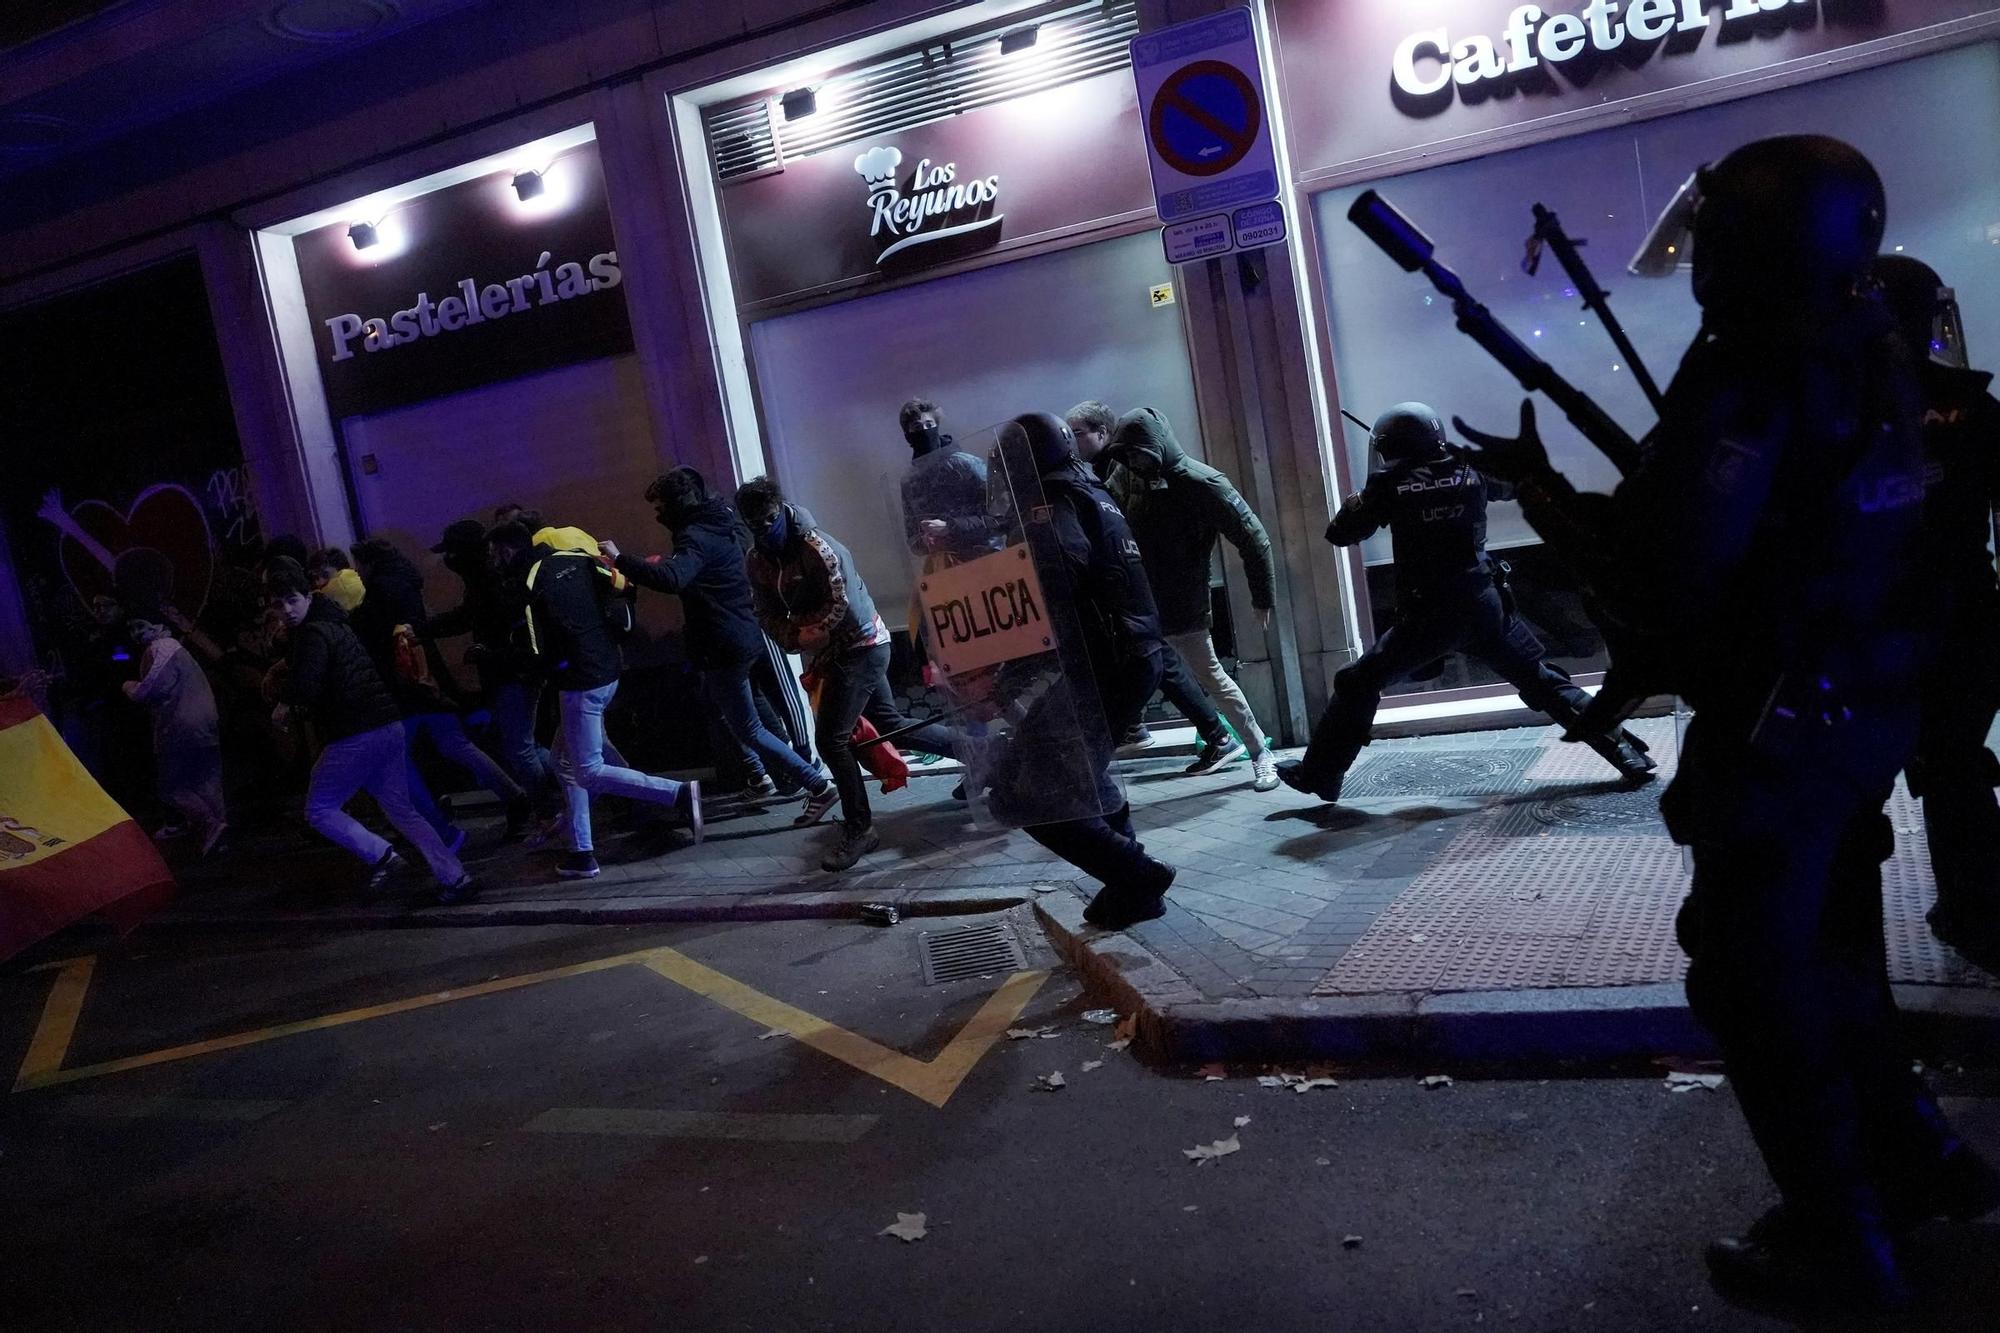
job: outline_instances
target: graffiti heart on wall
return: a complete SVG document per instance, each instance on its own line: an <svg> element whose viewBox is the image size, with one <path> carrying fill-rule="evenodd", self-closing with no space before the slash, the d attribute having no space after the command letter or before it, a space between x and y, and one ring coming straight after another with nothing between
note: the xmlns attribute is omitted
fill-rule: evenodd
<svg viewBox="0 0 2000 1333"><path fill-rule="evenodd" d="M60 491L46 492L37 515L59 532L59 562L71 589L86 606L97 596L116 595L122 582L129 598L136 582L165 581L157 591L188 616L197 616L206 604L214 573L215 547L208 519L200 499L182 485L167 483L146 487L122 509L102 499L90 499L66 506Z"/></svg>

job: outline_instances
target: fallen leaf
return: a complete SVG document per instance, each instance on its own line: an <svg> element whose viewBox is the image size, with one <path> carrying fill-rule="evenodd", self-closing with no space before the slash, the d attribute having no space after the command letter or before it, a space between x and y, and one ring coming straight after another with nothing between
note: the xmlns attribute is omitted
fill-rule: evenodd
<svg viewBox="0 0 2000 1333"><path fill-rule="evenodd" d="M1453 1080L1451 1076L1443 1074L1435 1074L1423 1077L1420 1081L1422 1087L1429 1088L1449 1087L1453 1085Z"/></svg>
<svg viewBox="0 0 2000 1333"><path fill-rule="evenodd" d="M1342 1247L1346 1249L1357 1249L1363 1244L1363 1237L1355 1234L1350 1234L1342 1237L1341 1242Z"/></svg>
<svg viewBox="0 0 2000 1333"><path fill-rule="evenodd" d="M1131 1043L1131 1038L1128 1037L1115 1040L1107 1044L1107 1049L1114 1052L1121 1052L1127 1049Z"/></svg>
<svg viewBox="0 0 2000 1333"><path fill-rule="evenodd" d="M1114 1009L1093 1009L1082 1013L1082 1019L1087 1022L1098 1025L1113 1025L1117 1023L1119 1017Z"/></svg>
<svg viewBox="0 0 2000 1333"><path fill-rule="evenodd" d="M1103 1066L1104 1061L1100 1060L1084 1061L1080 1067L1080 1072L1089 1072Z"/></svg>
<svg viewBox="0 0 2000 1333"><path fill-rule="evenodd" d="M1217 1159L1240 1151L1242 1145L1238 1136L1233 1133L1229 1138L1217 1140L1212 1143L1184 1150L1184 1156L1199 1166L1208 1164Z"/></svg>
<svg viewBox="0 0 2000 1333"><path fill-rule="evenodd" d="M1234 1126L1238 1128L1245 1127L1251 1123L1252 1117L1246 1115L1235 1117L1233 1122Z"/></svg>
<svg viewBox="0 0 2000 1333"><path fill-rule="evenodd" d="M1038 1077L1037 1082L1038 1086L1044 1090L1053 1091L1058 1090L1066 1086L1066 1081L1060 1070Z"/></svg>
<svg viewBox="0 0 2000 1333"><path fill-rule="evenodd" d="M1664 1086L1673 1092L1684 1093L1695 1089L1714 1090L1720 1088L1725 1080L1725 1075L1718 1073L1686 1072L1671 1072L1665 1077Z"/></svg>
<svg viewBox="0 0 2000 1333"><path fill-rule="evenodd" d="M926 1213L909 1214L898 1211L896 1222L882 1229L877 1235L890 1235L907 1242L914 1242L927 1236Z"/></svg>

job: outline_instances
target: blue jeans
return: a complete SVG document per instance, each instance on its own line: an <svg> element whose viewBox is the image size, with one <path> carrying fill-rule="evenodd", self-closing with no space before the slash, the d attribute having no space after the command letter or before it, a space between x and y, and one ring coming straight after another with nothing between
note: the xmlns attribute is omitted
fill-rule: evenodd
<svg viewBox="0 0 2000 1333"><path fill-rule="evenodd" d="M596 689L560 692L562 727L555 758L565 790L573 849L583 853L594 850L590 809L590 797L601 792L664 805L678 804L684 784L606 762L604 715L619 686L617 680Z"/></svg>
<svg viewBox="0 0 2000 1333"><path fill-rule="evenodd" d="M747 666L705 669L700 677L704 699L733 740L760 761L760 767L781 785L817 788L823 779L817 767L803 759L763 723L756 708Z"/></svg>
<svg viewBox="0 0 2000 1333"><path fill-rule="evenodd" d="M536 742L535 727L540 685L512 679L493 687L489 706L499 741L501 759L517 782L538 802L552 798L559 789L560 781L549 751Z"/></svg>
<svg viewBox="0 0 2000 1333"><path fill-rule="evenodd" d="M328 839L372 866L380 861L390 845L342 809L357 792L365 790L374 798L391 824L419 851L440 885L454 885L466 875L464 869L413 805L407 779L407 743L403 723L394 723L333 742L325 748L312 770L304 808L308 823Z"/></svg>

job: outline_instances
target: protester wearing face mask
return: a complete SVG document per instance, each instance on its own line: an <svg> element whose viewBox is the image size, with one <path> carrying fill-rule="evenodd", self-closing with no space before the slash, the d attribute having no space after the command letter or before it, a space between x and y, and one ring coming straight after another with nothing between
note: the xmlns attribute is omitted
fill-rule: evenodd
<svg viewBox="0 0 2000 1333"><path fill-rule="evenodd" d="M690 660L700 671L704 702L754 764L753 792L773 796L780 785L804 791L807 801L830 803L837 798L831 780L764 725L756 709L751 682L751 669L765 654L764 638L756 617L750 581L736 535L737 518L727 500L711 495L700 472L683 465L657 478L645 493L659 522L673 535L672 553L641 558L621 552L613 541L599 542L599 549L631 583L680 598L684 615L684 643Z"/></svg>
<svg viewBox="0 0 2000 1333"><path fill-rule="evenodd" d="M953 438L941 431L937 405L921 396L903 403L898 421L914 458L900 485L906 540L910 550L919 555L941 554L948 559L969 559L995 548L992 524L983 517L988 478L986 460L955 448Z"/></svg>

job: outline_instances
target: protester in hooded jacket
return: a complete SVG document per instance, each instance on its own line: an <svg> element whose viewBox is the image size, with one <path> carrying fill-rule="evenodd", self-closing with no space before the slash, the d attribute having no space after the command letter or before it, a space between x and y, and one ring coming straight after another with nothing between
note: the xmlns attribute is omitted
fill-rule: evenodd
<svg viewBox="0 0 2000 1333"><path fill-rule="evenodd" d="M293 629L285 668L273 678L281 713L294 709L306 713L325 745L312 770L305 803L306 821L317 831L370 866L368 891L379 891L404 864L388 843L345 812L344 805L360 790L372 795L391 824L421 853L440 888L440 900L449 904L473 895L479 887L411 802L404 725L395 701L371 657L350 628L347 615L329 598L312 593L303 568L287 557L270 561L266 576L267 595Z"/></svg>
<svg viewBox="0 0 2000 1333"><path fill-rule="evenodd" d="M534 733L536 694L528 682L529 664L517 646L526 612L527 593L520 579L501 570L486 529L477 520L465 519L450 523L432 550L462 582L465 594L459 606L429 617L425 636L430 643L467 633L473 639L464 659L477 670L483 697L497 733L501 760L533 805L551 813L561 798L560 782L548 752L537 744ZM520 820L510 811L508 837L522 832Z"/></svg>
<svg viewBox="0 0 2000 1333"><path fill-rule="evenodd" d="M913 554L941 554L958 559L970 559L995 549L994 528L984 509L989 477L986 460L956 448L952 435L942 434L936 403L924 398L912 398L901 407L898 420L905 440L912 452L912 464L901 480L900 489L906 541Z"/></svg>
<svg viewBox="0 0 2000 1333"><path fill-rule="evenodd" d="M353 547L366 594L354 617L356 630L394 690L405 716L412 751L410 780L413 799L455 851L463 845L464 833L448 821L416 771L414 752L420 738L493 794L507 810L506 836L519 836L533 812L524 789L466 733L458 711L465 698L435 645L423 599L422 576L417 567L385 540L372 538ZM404 640L400 663L397 639L403 626L413 638ZM422 679L412 674L420 657Z"/></svg>
<svg viewBox="0 0 2000 1333"><path fill-rule="evenodd" d="M641 558L621 552L613 542L600 542L600 550L631 583L680 598L684 615L684 640L688 656L699 671L704 701L753 766L753 792L775 796L779 783L805 791L807 800L836 800L833 782L768 729L759 716L751 683L752 669L765 654L765 636L758 622L745 558L738 543L739 518L726 500L710 494L703 476L693 467L680 466L656 479L645 493L660 523L672 533L673 549L670 555Z"/></svg>
<svg viewBox="0 0 2000 1333"><path fill-rule="evenodd" d="M798 822L809 825L825 815L837 799L842 809L843 837L821 862L828 871L846 870L878 845L862 771L851 740L857 723L863 716L883 735L893 735L903 747L953 757L960 748L952 731L938 723L915 725L899 714L887 676L891 638L847 549L817 526L810 512L786 500L774 481L760 476L738 488L735 505L754 537L748 568L757 614L766 631L787 651L811 653L810 670L823 680L816 712L816 744L833 775L835 791L809 796Z"/></svg>
<svg viewBox="0 0 2000 1333"><path fill-rule="evenodd" d="M700 784L650 775L626 766L606 738L604 717L617 691L623 663L613 621L629 626L629 607L620 606L631 583L600 555L598 542L582 529L545 527L533 534L536 562L528 573L528 627L534 648L560 693L562 725L555 756L567 798L572 849L557 871L564 878L592 878L601 872L594 853L590 797L603 792L674 808L699 844L704 831Z"/></svg>
<svg viewBox="0 0 2000 1333"><path fill-rule="evenodd" d="M1120 418L1103 455L1132 479L1123 506L1154 588L1166 639L1236 732L1236 738L1219 747L1206 741L1188 773L1214 772L1246 749L1253 764L1253 787L1261 792L1278 786L1276 759L1242 691L1222 666L1211 636L1210 570L1218 536L1227 539L1241 554L1253 605L1266 625L1277 594L1269 534L1224 473L1188 457L1161 412L1143 407Z"/></svg>

